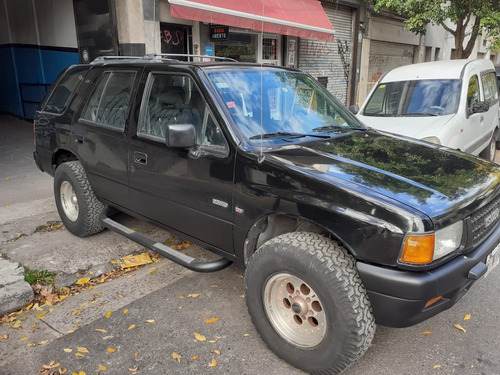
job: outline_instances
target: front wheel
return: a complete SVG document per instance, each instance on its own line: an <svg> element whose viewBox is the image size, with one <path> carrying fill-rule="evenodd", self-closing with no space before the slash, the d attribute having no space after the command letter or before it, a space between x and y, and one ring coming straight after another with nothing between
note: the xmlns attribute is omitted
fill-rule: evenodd
<svg viewBox="0 0 500 375"><path fill-rule="evenodd" d="M95 195L89 182L84 169L79 161L71 161L62 164L57 167L54 177L54 192L57 209L62 220L67 229L74 234L80 237L85 237L102 231L104 227L99 221L99 215L106 207Z"/></svg>
<svg viewBox="0 0 500 375"><path fill-rule="evenodd" d="M366 291L357 272L353 258L337 243L317 234L301 232L282 234L266 243L249 259L245 275L246 299L249 312L258 332L266 343L277 355L296 367L314 374L337 374L359 359L369 347L375 333L375 323Z"/></svg>

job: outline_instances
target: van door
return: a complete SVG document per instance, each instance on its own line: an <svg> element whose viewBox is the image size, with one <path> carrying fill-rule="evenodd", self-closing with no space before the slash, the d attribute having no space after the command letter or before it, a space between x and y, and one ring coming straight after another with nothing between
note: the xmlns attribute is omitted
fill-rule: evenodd
<svg viewBox="0 0 500 375"><path fill-rule="evenodd" d="M488 126L485 121L484 113L473 113L472 110L474 104L482 100L479 76L475 74L470 76L468 82L465 82L465 87L467 87L466 94L465 119L462 129L463 151L476 155L477 155L487 146L491 136L491 132L487 131Z"/></svg>

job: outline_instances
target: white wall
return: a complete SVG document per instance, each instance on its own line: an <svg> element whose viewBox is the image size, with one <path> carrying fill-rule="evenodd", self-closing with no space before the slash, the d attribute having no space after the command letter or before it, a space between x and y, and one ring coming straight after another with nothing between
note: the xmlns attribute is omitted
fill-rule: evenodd
<svg viewBox="0 0 500 375"><path fill-rule="evenodd" d="M77 48L77 40L74 15L73 10L73 2L70 0L34 0L36 12L39 33L40 45L47 46L66 47Z"/></svg>
<svg viewBox="0 0 500 375"><path fill-rule="evenodd" d="M0 44L14 43L23 44L49 46L77 48L77 42L73 8L73 4L71 0L2 0L0 3Z"/></svg>

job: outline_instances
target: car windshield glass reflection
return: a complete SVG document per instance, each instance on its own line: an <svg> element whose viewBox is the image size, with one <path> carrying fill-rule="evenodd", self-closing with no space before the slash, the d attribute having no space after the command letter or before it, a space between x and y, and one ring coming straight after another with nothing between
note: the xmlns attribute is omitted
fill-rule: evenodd
<svg viewBox="0 0 500 375"><path fill-rule="evenodd" d="M225 107L226 107L244 136L252 142L258 142L262 139L269 143L276 143L306 140L321 137L329 137L353 131L366 130L358 121L320 85L308 75L298 72L273 70L267 69L243 70L235 69L209 73L210 78L219 93Z"/></svg>
<svg viewBox="0 0 500 375"><path fill-rule="evenodd" d="M370 98L364 111L364 115L369 116L389 116L393 117L402 116L438 116L454 114L458 108L461 86L461 80L419 80L417 81L404 81L384 83L379 84L373 94Z"/></svg>

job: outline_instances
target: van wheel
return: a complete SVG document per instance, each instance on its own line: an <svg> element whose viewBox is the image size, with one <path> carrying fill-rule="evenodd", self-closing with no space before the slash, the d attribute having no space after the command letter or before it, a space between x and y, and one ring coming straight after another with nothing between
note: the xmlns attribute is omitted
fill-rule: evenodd
<svg viewBox="0 0 500 375"><path fill-rule="evenodd" d="M490 161L494 161L495 157L496 147L496 143L497 131L495 131L492 137L488 146L481 152L479 156L485 159Z"/></svg>
<svg viewBox="0 0 500 375"><path fill-rule="evenodd" d="M84 237L101 232L104 228L99 221L99 215L106 207L103 203L98 200L91 187L83 167L79 161L72 161L61 164L57 167L54 177L54 190L56 205L60 216L64 224L69 231L79 237Z"/></svg>
<svg viewBox="0 0 500 375"><path fill-rule="evenodd" d="M245 275L246 303L252 320L263 340L277 355L294 366L308 372L315 374L337 374L358 360L369 347L375 332L375 323L367 293L357 272L354 260L342 246L318 234L298 232L281 235L265 243L253 254L248 263Z"/></svg>

